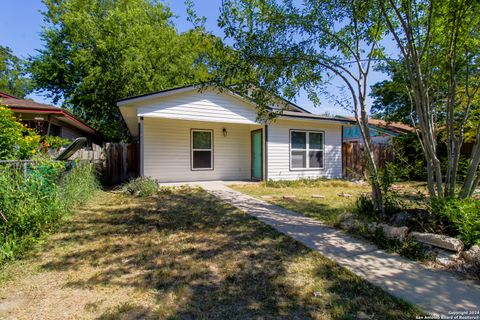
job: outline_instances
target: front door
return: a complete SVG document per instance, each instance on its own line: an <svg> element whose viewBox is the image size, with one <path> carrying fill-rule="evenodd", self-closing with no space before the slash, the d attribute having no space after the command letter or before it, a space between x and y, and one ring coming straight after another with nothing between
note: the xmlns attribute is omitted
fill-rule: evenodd
<svg viewBox="0 0 480 320"><path fill-rule="evenodd" d="M251 131L251 176L252 180L263 180L263 146L262 129L257 129L259 130Z"/></svg>

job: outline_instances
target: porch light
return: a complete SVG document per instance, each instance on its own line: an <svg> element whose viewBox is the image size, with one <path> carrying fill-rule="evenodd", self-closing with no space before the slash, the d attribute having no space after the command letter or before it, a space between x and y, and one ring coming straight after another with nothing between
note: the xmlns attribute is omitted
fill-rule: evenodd
<svg viewBox="0 0 480 320"><path fill-rule="evenodd" d="M226 128L223 128L222 130L224 138L225 136L226 138L228 133Z"/></svg>
<svg viewBox="0 0 480 320"><path fill-rule="evenodd" d="M33 118L35 119L34 120L38 121L42 121L45 119L42 117L38 116Z"/></svg>

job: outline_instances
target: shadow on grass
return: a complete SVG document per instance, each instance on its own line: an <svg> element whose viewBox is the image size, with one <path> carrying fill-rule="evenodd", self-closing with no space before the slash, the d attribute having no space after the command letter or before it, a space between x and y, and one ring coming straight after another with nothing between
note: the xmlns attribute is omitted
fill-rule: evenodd
<svg viewBox="0 0 480 320"><path fill-rule="evenodd" d="M149 294L152 301L134 301L123 303L98 316L99 319L198 318L220 319L273 318L301 319L315 317L341 319L356 318L359 311L377 318L411 318L414 314L411 307L361 280L337 265L306 248L302 245L200 190L194 189L182 189L174 192L164 193L155 198L137 199L118 195L80 213L49 246L65 249L42 265L46 270L61 271L81 269L87 271L69 280L66 287L77 288L100 289L104 286L132 289ZM314 291L322 292L321 298L313 295Z"/></svg>
<svg viewBox="0 0 480 320"><path fill-rule="evenodd" d="M347 212L351 212L356 209L354 209L353 205L348 205L344 207L335 207L329 204L321 203L315 200L305 199L301 199L297 200L291 200L287 201L285 200L279 200L272 202L275 204L285 208L296 212L300 212L304 215L308 217L314 218L325 223L329 225L335 225L338 221L339 216L343 213Z"/></svg>

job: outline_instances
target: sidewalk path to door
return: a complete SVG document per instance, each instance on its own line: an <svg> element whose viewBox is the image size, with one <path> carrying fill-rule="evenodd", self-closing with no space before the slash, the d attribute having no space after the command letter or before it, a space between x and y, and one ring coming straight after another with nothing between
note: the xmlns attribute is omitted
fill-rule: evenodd
<svg viewBox="0 0 480 320"><path fill-rule="evenodd" d="M480 310L480 286L472 281L461 280L456 278L453 274L447 272L430 270L416 262L405 259L395 254L388 253L367 242L348 235L339 230L327 226L318 221L300 214L254 198L228 188L224 182L202 182L193 184L198 185L224 201L259 219L274 228L335 261L370 282L380 287L395 296L417 305L426 312L441 315L450 315L454 312L466 311L474 312ZM480 316L472 313L473 319Z"/></svg>

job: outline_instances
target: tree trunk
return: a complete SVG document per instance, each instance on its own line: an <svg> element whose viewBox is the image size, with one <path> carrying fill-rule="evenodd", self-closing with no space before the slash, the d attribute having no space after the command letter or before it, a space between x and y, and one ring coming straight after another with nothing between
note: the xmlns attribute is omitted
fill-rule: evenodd
<svg viewBox="0 0 480 320"><path fill-rule="evenodd" d="M420 131L421 144L425 158L427 162L427 169L429 177L428 182L428 189L431 197L443 197L442 176L440 162L437 156L437 143L433 117L430 111L429 100L429 96L428 92L421 81L422 76L418 66L413 70L409 69L409 76L412 78L411 82L415 83L414 90L416 111L418 118L418 124ZM419 74L415 74L417 71Z"/></svg>
<svg viewBox="0 0 480 320"><path fill-rule="evenodd" d="M478 180L480 176L480 173L477 173L480 163L480 131L476 137L476 141L473 148L469 165L467 171L467 173L462 189L461 197L464 198L468 197L472 195L475 189L478 184ZM474 177L477 175L477 178Z"/></svg>
<svg viewBox="0 0 480 320"><path fill-rule="evenodd" d="M473 184L473 187L471 188L469 196L471 197L480 184L480 173L478 173L476 178Z"/></svg>
<svg viewBox="0 0 480 320"><path fill-rule="evenodd" d="M376 166L371 140L370 129L368 125L368 116L365 108L362 105L361 110L361 116L359 117L356 111L355 116L364 142L365 152L372 189L372 193L374 204L374 209L384 214L385 212L382 190L377 166Z"/></svg>

